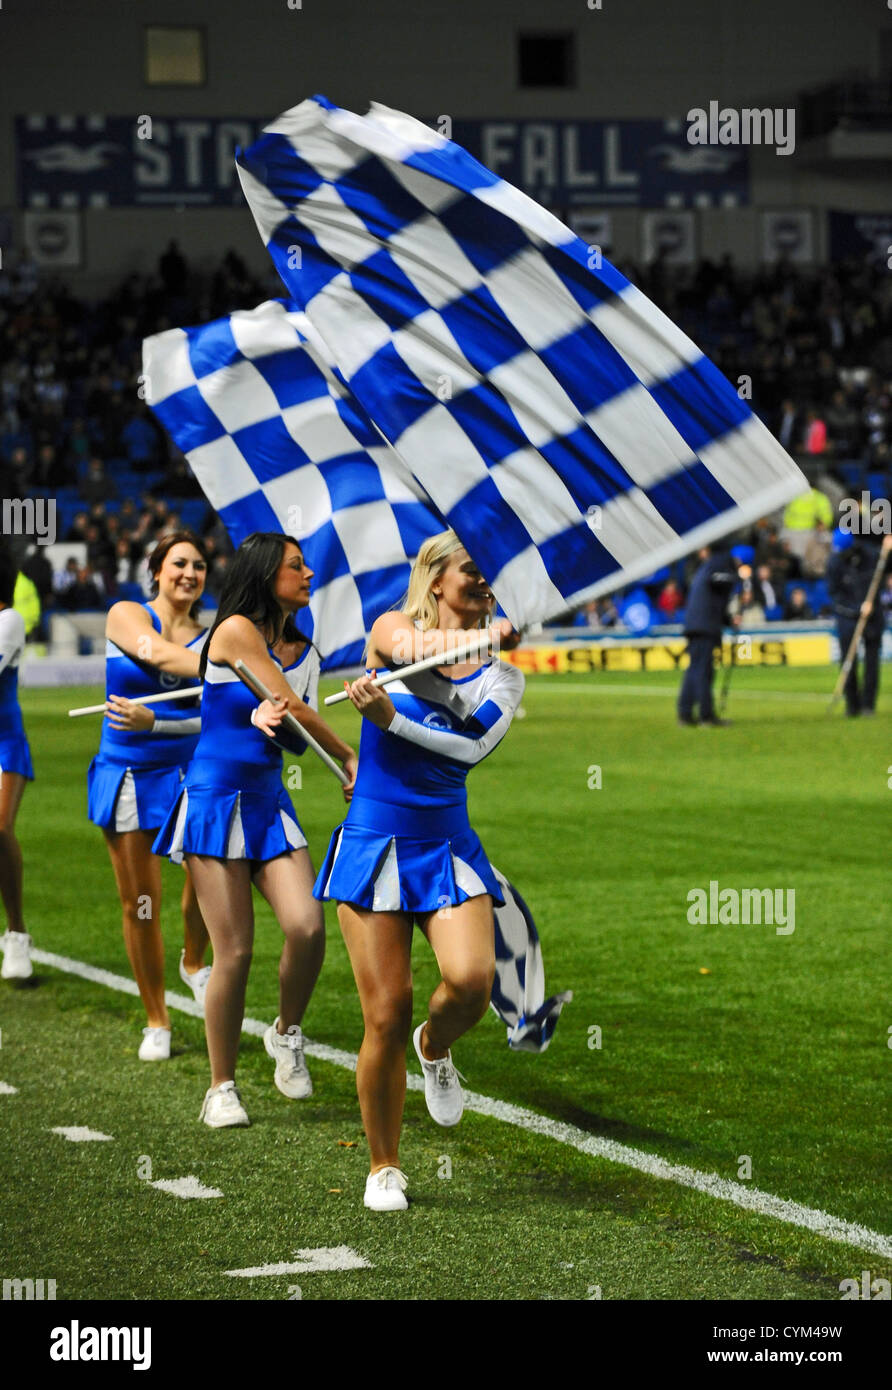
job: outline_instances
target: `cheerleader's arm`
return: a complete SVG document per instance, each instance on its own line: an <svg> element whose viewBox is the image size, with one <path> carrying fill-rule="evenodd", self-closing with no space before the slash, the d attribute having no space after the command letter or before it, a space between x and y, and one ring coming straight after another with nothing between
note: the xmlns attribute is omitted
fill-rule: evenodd
<svg viewBox="0 0 892 1390"><path fill-rule="evenodd" d="M493 689L477 710L470 717L462 730L446 730L430 727L397 711L386 732L406 739L427 750L470 765L478 763L491 753L507 732L522 696L524 685L523 676L516 668L506 665Z"/></svg>
<svg viewBox="0 0 892 1390"><path fill-rule="evenodd" d="M180 719L161 719L155 718L152 728L147 731L148 735L175 736L191 736L201 733L201 717L199 713L197 716Z"/></svg>

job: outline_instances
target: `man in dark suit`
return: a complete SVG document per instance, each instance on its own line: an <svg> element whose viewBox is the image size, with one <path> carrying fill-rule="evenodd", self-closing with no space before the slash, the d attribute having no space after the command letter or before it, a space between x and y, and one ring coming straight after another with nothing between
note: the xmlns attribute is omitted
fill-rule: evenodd
<svg viewBox="0 0 892 1390"><path fill-rule="evenodd" d="M714 675L713 654L715 647L721 645L722 631L727 621L727 606L737 580L737 563L724 543L713 548L705 546L699 553L700 564L691 583L685 614L685 635L688 640L689 663L683 679L678 702L678 722L683 725L694 725L698 722L693 710L698 707L700 723L721 727L727 722L718 718L713 707L712 686Z"/></svg>
<svg viewBox="0 0 892 1390"><path fill-rule="evenodd" d="M874 601L868 606L867 595L881 552L880 539L870 534L854 534L837 532L834 537L834 549L827 567L827 586L836 617L840 651L840 662L844 663L861 613L867 611L867 618L862 635L864 655L863 690L859 693L858 676L858 654L857 652L844 688L847 715L851 717L874 714L879 684L879 662L885 618L878 591ZM892 564L892 537L884 537L881 550L886 554L886 572Z"/></svg>

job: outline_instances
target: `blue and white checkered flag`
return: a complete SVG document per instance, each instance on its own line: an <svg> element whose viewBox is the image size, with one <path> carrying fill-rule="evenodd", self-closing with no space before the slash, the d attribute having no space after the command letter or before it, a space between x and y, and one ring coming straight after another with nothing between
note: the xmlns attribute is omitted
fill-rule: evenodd
<svg viewBox="0 0 892 1390"><path fill-rule="evenodd" d="M361 664L367 634L375 618L397 603L406 590L412 560L424 538L443 530L446 524L424 492L331 369L323 346L304 315L285 301L271 301L196 328L172 329L143 341L143 371L149 405L184 454L210 502L221 517L235 545L253 531L278 530L296 536L315 575L308 617L300 620L323 654L323 670Z"/></svg>
<svg viewBox="0 0 892 1390"><path fill-rule="evenodd" d="M660 310L551 214L421 122L376 103L363 118L315 96L276 119L238 160L242 188L290 297L303 308L354 395L462 539L517 628L544 619L638 578L778 508L808 487L802 473L718 370Z"/></svg>
<svg viewBox="0 0 892 1390"><path fill-rule="evenodd" d="M548 1047L564 1004L572 1000L572 991L565 991L546 1000L544 966L538 933L528 906L514 887L496 867L491 865L505 901L504 907L494 907L496 974L491 996L491 1006L508 1028L508 1045L516 1050L543 1052Z"/></svg>

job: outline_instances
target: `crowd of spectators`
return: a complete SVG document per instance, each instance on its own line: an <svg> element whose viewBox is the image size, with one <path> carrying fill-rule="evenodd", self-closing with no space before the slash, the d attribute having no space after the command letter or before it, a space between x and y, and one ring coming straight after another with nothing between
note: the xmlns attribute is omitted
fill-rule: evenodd
<svg viewBox="0 0 892 1390"><path fill-rule="evenodd" d="M147 552L160 536L185 518L204 535L211 549L207 594L218 595L231 543L186 463L156 422L140 393L142 338L172 327L204 322L282 292L277 280L258 281L232 250L212 274L197 274L171 241L152 276L130 275L107 297L92 305L74 296L59 278L41 279L26 259L15 270L0 270L0 497L66 493L76 509L58 539L83 542L83 555L55 572L36 546L25 562L45 609L102 608L145 578ZM859 479L892 496L892 278L865 264L846 261L810 274L784 263L749 274L726 258L685 269L658 260L649 267L621 267L712 359L747 398L784 446L799 458L823 465L851 492ZM791 506L779 527L764 519L738 540L752 551L751 575L734 600L741 614L797 620L826 613L820 590L836 520L833 503L819 488ZM682 618L691 565L680 564L644 583L657 620L670 624ZM573 620L588 627L614 627L621 619L621 595L588 604Z"/></svg>

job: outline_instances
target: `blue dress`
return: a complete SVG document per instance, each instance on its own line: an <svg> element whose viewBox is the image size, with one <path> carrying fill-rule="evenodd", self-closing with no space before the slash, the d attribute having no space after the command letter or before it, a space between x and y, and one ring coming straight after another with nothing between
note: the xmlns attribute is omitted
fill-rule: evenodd
<svg viewBox="0 0 892 1390"><path fill-rule="evenodd" d="M346 819L334 832L313 890L317 899L345 901L373 911L401 911L421 915L489 893L498 907L506 902L479 839L468 822L466 784L468 770L489 754L505 735L522 696L524 680L518 669L497 659L463 679L449 680L432 670L386 686L397 712L387 731L363 719L357 783Z"/></svg>
<svg viewBox="0 0 892 1390"><path fill-rule="evenodd" d="M247 859L260 863L308 844L282 782L282 746L299 754L307 748L303 741L283 730L274 741L251 723L251 715L259 701L230 668L208 660L205 677L201 734L181 787L153 845L153 851L178 863L189 853L225 859ZM290 685L311 705L313 698L313 668L318 680L318 653L308 644L298 661L284 673ZM272 661L280 665L271 648L267 648Z"/></svg>
<svg viewBox="0 0 892 1390"><path fill-rule="evenodd" d="M88 771L88 818L95 824L123 831L139 829L154 830L163 822L181 784L184 769L196 747L201 720L197 697L156 707L154 727L146 731L116 729L104 718L99 750ZM200 685L197 678L177 677L126 653L109 639L106 643L106 698L115 693L137 703L146 697L180 688L197 696ZM199 650L207 635L204 629L188 644L188 649ZM160 633L162 625L158 614L146 603L154 630Z"/></svg>
<svg viewBox="0 0 892 1390"><path fill-rule="evenodd" d="M19 774L30 780L35 779L29 745L25 732L18 697L18 667L25 643L25 630L23 618L14 608L8 607L0 611L0 776L4 770L11 774Z"/></svg>

